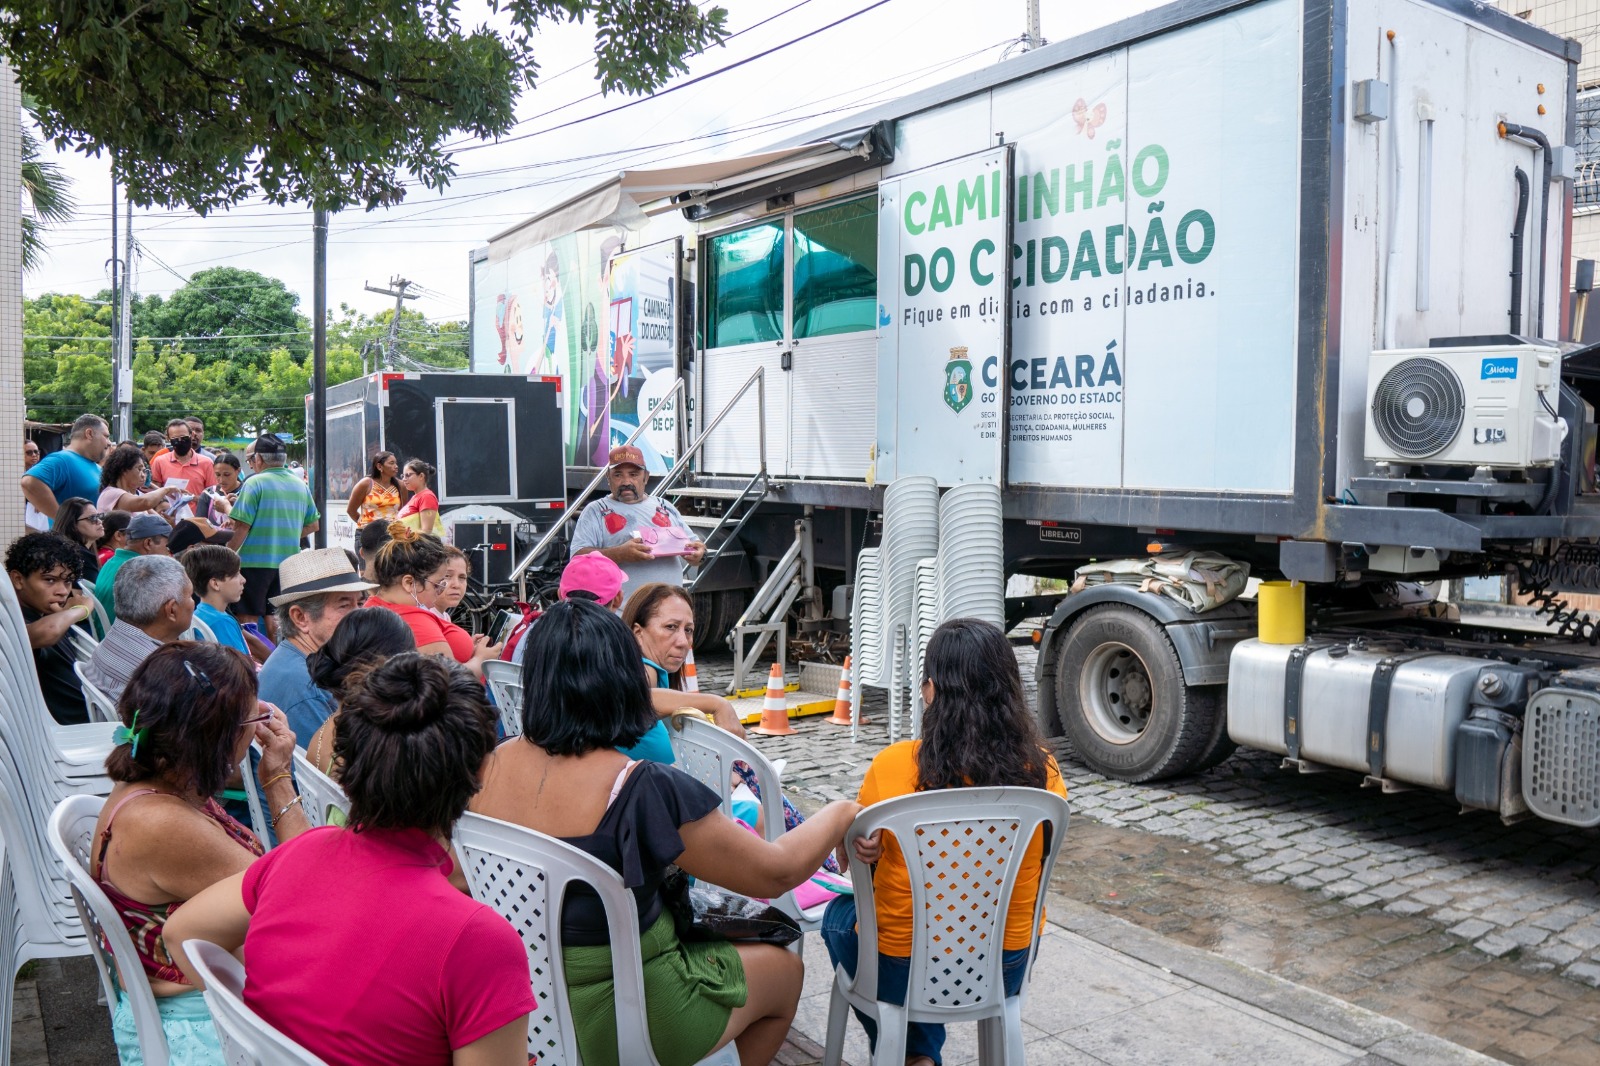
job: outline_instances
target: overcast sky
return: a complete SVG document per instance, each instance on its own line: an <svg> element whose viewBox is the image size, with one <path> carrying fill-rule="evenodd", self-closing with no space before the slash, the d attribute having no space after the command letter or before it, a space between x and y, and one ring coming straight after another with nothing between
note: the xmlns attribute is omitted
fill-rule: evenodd
<svg viewBox="0 0 1600 1066"><path fill-rule="evenodd" d="M436 321L467 318L468 252L493 234L626 166L743 154L825 121L995 63L1025 28L1026 0L891 0L832 29L820 28L872 5L876 0L723 0L733 41L689 62L691 78L795 40L775 53L696 85L600 117L588 118L634 98L596 96L591 33L583 26L556 26L547 31L540 84L519 101L516 140L468 147L456 154L459 176L442 194L415 188L400 207L368 213L354 208L334 217L329 240L329 306L349 305L372 314L392 305L391 299L364 291L364 282L384 287L393 273L413 280L426 295L408 305ZM301 296L302 311L311 308L311 213L253 202L205 219L187 212L135 210L134 233L144 252L135 265L135 292L170 294L194 271L227 264L278 277ZM64 153L55 156L73 182L79 209L73 222L45 231L49 259L25 279L25 293L72 292L89 295L109 286L110 178L106 160ZM1158 5L1152 0L1042 0L1042 34L1052 42ZM481 22L467 3L464 24Z"/></svg>

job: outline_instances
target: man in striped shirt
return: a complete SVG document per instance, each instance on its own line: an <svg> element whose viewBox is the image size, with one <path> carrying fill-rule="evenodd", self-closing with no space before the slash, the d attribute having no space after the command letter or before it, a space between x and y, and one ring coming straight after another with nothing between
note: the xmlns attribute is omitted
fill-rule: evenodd
<svg viewBox="0 0 1600 1066"><path fill-rule="evenodd" d="M246 582L244 594L233 610L240 623L266 620L275 641L275 625L267 610L270 598L279 594L278 568L285 559L299 551L302 538L319 529L320 515L304 480L286 468L287 453L283 443L277 436L265 433L256 440L249 462L253 475L242 485L230 516L234 532L229 546L239 553Z"/></svg>

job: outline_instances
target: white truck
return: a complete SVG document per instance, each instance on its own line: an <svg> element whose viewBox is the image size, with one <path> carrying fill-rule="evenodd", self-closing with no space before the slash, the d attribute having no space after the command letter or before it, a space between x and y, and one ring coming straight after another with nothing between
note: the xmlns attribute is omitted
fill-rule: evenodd
<svg viewBox="0 0 1600 1066"><path fill-rule="evenodd" d="M1191 0L1046 47L741 159L626 173L507 231L474 256L476 368L562 375L585 407L568 436L572 463L592 466L595 440L621 439L654 412L672 415L653 428L671 494L702 517L717 553L695 586L722 631L755 589L743 630L788 611L814 649L845 619L856 554L875 538L883 485L910 473L1003 486L1006 572L1065 578L1087 562L1209 550L1307 588L1305 640L1263 644L1253 603L1241 599L1199 614L1133 584L1105 583L1056 599L1039 639L1039 719L1101 772L1143 781L1215 764L1238 743L1278 752L1303 772L1342 767L1381 787L1451 790L1465 807L1600 825L1600 673L1593 628L1562 605L1557 588L1600 588L1600 497L1595 490L1593 357L1566 343L1577 45L1478 3L1450 0ZM1553 626L1467 624L1417 582L1514 573ZM630 256L655 264L659 344L648 367L636 364L639 294L609 264Z"/></svg>

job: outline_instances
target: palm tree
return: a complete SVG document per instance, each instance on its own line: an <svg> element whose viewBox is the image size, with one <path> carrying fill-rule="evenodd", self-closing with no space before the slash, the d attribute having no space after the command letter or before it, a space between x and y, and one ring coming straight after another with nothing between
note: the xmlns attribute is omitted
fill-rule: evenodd
<svg viewBox="0 0 1600 1066"><path fill-rule="evenodd" d="M70 191L70 180L62 172L59 165L42 157L42 145L30 127L32 123L24 123L21 132L21 182L32 212L22 217L22 262L24 271L31 271L42 263L45 247L41 232L44 228L70 219L76 205ZM22 106L31 119L34 114L32 102L25 97Z"/></svg>

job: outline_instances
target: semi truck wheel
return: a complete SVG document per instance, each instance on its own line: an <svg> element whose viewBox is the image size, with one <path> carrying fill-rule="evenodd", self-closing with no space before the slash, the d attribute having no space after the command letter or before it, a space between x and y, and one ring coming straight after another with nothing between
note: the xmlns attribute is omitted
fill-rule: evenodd
<svg viewBox="0 0 1600 1066"><path fill-rule="evenodd" d="M1056 706L1063 728L1083 762L1104 775L1132 782L1144 782L1185 773L1197 767L1203 757L1216 754L1219 687L1190 688L1184 683L1180 659L1158 622L1135 608L1112 604L1086 610L1061 639L1056 662Z"/></svg>
<svg viewBox="0 0 1600 1066"><path fill-rule="evenodd" d="M744 608L746 600L743 590L723 590L693 594L696 626L694 645L694 652L719 651L727 649L727 636Z"/></svg>
<svg viewBox="0 0 1600 1066"><path fill-rule="evenodd" d="M1237 747L1228 735L1226 705L1226 685L1189 688L1189 698L1198 704L1203 701L1211 704L1210 712L1213 723L1210 733L1193 768L1196 773L1218 765L1230 757Z"/></svg>

